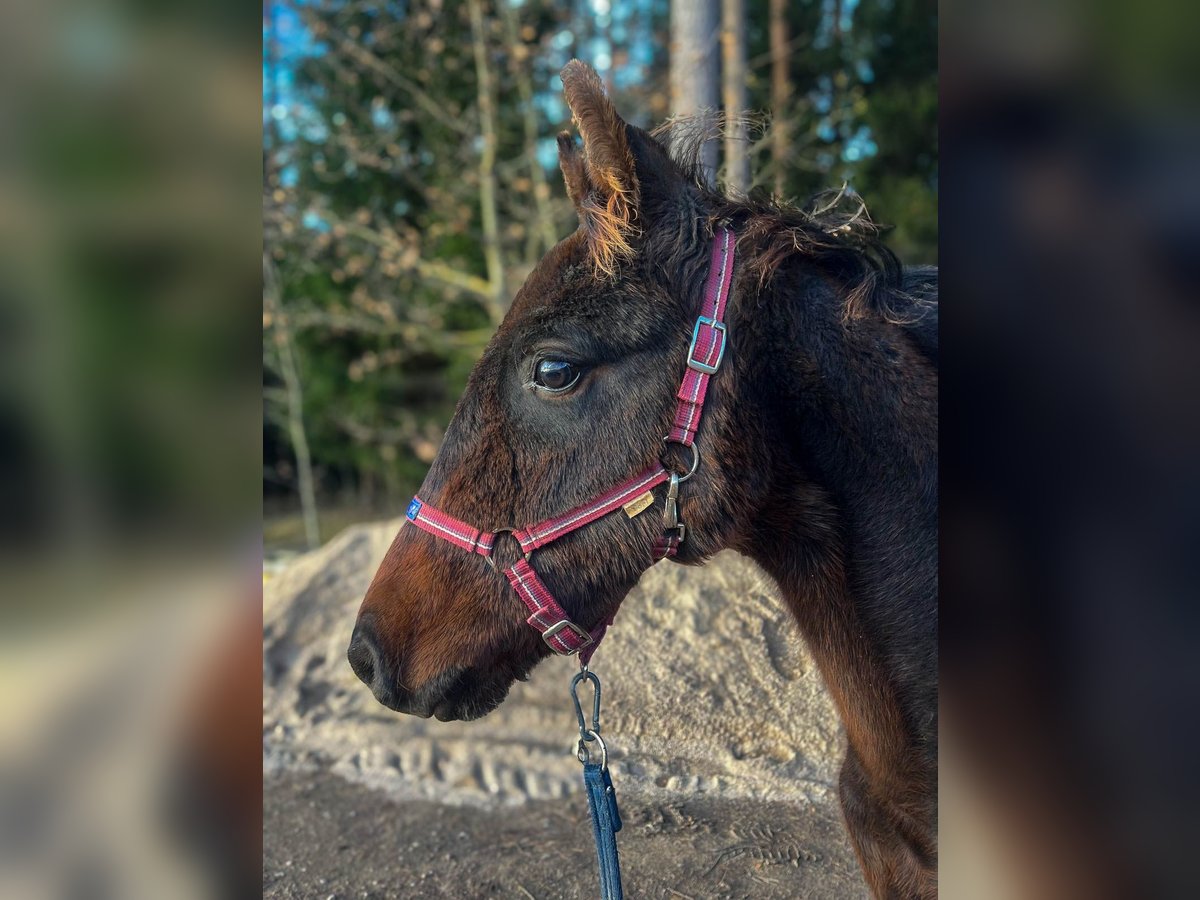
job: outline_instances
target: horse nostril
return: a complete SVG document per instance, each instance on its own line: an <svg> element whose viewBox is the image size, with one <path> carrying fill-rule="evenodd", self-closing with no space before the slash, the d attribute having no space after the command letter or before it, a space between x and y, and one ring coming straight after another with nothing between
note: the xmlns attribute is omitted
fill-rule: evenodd
<svg viewBox="0 0 1200 900"><path fill-rule="evenodd" d="M347 653L347 658L356 676L369 686L373 686L379 666L379 652L375 640L374 631L369 622L360 622L355 627Z"/></svg>
<svg viewBox="0 0 1200 900"><path fill-rule="evenodd" d="M363 682L369 686L376 699L385 706L395 709L404 696L404 691L398 687L394 671L390 668L381 647L371 617L365 617L356 624L347 653L347 658L353 671Z"/></svg>

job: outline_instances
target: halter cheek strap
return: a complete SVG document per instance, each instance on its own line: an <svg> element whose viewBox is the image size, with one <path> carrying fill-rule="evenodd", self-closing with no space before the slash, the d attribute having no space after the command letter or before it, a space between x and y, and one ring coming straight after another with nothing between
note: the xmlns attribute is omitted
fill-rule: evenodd
<svg viewBox="0 0 1200 900"><path fill-rule="evenodd" d="M531 553L625 506L663 483L670 484L664 504L664 530L651 545L653 561L675 556L687 530L678 520L677 504L679 485L692 476L699 462L695 441L710 378L719 369L725 354L728 333L724 318L734 264L735 246L734 233L723 225L716 230L701 311L694 326L686 360L687 368L679 391L673 425L665 441L684 445L693 451L693 467L682 477L658 464L564 514L510 532L520 546L522 557L502 572L530 612L526 622L540 632L548 646L561 656L578 653L581 663L587 664L613 619L607 618L589 631L576 624L557 601L529 563ZM498 532L485 532L425 503L418 495L409 504L405 517L417 527L470 553L478 553L494 566L493 552Z"/></svg>

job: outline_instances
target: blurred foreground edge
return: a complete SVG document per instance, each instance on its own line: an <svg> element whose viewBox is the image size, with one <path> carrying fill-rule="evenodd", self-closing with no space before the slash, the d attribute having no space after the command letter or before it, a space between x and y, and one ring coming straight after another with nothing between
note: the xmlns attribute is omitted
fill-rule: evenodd
<svg viewBox="0 0 1200 900"><path fill-rule="evenodd" d="M1200 875L1190 863L1195 829L1198 659L1195 650L1200 428L1195 388L1200 379L1200 184L1194 80L1185 80L1192 54L1178 33L1195 34L1195 8L1181 3L1099 8L1054 3L1020 6L958 2L941 6L941 271L946 284L942 486L942 889L946 897L1102 898L1200 895Z"/></svg>

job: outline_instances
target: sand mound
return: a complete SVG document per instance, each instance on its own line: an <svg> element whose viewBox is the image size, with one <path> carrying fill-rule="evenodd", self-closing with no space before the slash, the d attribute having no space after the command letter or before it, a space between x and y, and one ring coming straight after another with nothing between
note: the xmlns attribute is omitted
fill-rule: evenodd
<svg viewBox="0 0 1200 900"><path fill-rule="evenodd" d="M752 564L733 554L723 554L701 569L660 562L627 599L593 666L604 682L604 729L623 794L634 790L661 800L699 797L769 800L814 805L824 814L836 816L835 784L842 743L840 727L814 667L772 585ZM573 755L574 720L567 689L575 661L554 658L541 663L527 683L515 685L503 706L485 718L471 723L444 723L398 715L380 706L350 670L344 656L358 605L399 522L355 526L318 551L300 558L266 581L264 604L264 766L269 773L317 766L404 798L493 806L561 796L578 791L579 766Z"/></svg>

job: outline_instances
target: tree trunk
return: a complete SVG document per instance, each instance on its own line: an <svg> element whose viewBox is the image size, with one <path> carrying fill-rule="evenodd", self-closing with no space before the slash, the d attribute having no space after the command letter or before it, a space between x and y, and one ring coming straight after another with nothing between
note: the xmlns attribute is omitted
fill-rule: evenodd
<svg viewBox="0 0 1200 900"><path fill-rule="evenodd" d="M296 460L298 488L302 511L307 547L311 550L320 546L319 520L311 458L303 417L303 400L302 385L295 359L290 324L283 310L274 264L264 255L264 309L269 317L268 327L272 329L280 373L285 386L289 437Z"/></svg>
<svg viewBox="0 0 1200 900"><path fill-rule="evenodd" d="M545 171L538 157L538 139L537 116L529 68L531 55L527 54L521 59L516 49L523 44L519 32L519 12L513 4L504 0L500 5L503 11L507 40L515 62L514 71L524 116L524 134L537 221L536 233L540 240L542 252L547 252L559 241L550 202L551 193ZM535 251L530 261L534 261L542 255Z"/></svg>
<svg viewBox="0 0 1200 900"><path fill-rule="evenodd" d="M746 34L744 0L722 0L722 61L723 97L725 116L725 150L726 184L732 190L741 194L748 194L751 184L748 138L744 119L747 103L747 89Z"/></svg>
<svg viewBox="0 0 1200 900"><path fill-rule="evenodd" d="M771 130L771 138L774 175L774 194L783 199L790 152L790 141L788 133L788 105L791 93L788 60L789 62L787 7L788 0L770 0L769 11L769 42L771 61L771 103L773 116Z"/></svg>
<svg viewBox="0 0 1200 900"><path fill-rule="evenodd" d="M493 81L488 61L483 15L480 0L470 0L469 7L472 29L482 143L479 165L481 219L483 232L483 247L490 291L488 311L495 324L499 324L505 312L505 296L504 269L501 254L497 205L497 181L495 169L497 146L496 120L493 99Z"/></svg>
<svg viewBox="0 0 1200 900"><path fill-rule="evenodd" d="M672 0L670 18L670 87L672 116L686 116L713 113L719 109L719 59L717 51L719 24L717 0ZM706 182L714 184L719 150L715 142L708 141L702 150L701 161Z"/></svg>

